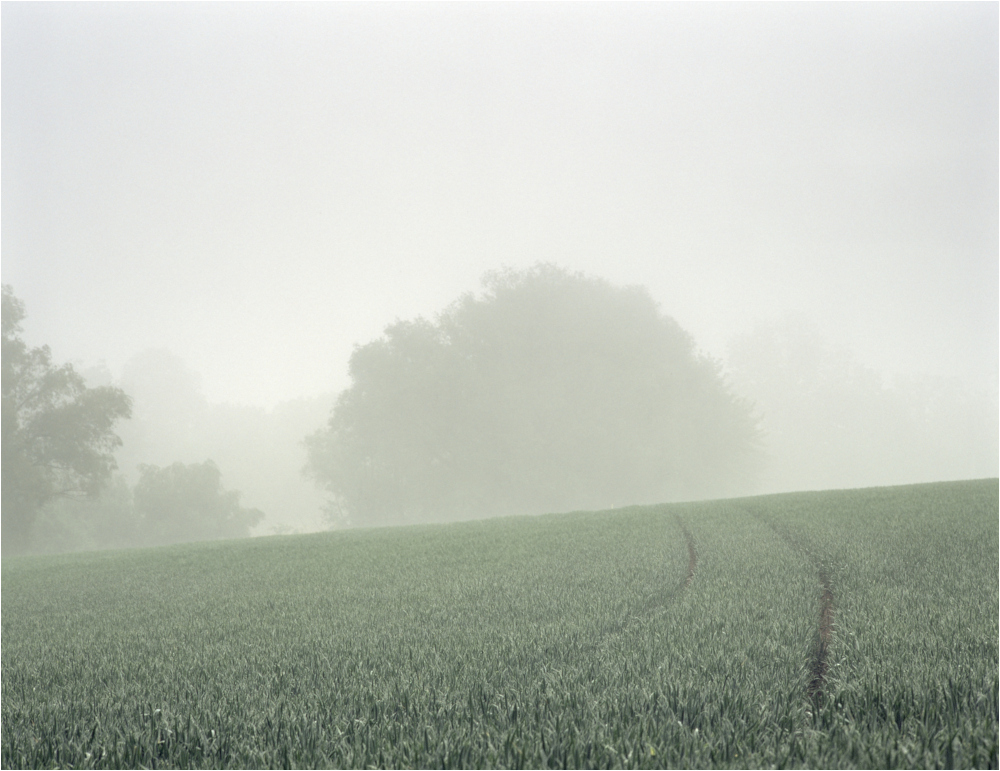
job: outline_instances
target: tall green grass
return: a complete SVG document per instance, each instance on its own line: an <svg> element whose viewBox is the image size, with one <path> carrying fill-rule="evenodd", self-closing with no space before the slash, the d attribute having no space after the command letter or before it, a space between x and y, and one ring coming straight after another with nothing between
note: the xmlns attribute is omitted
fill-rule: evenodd
<svg viewBox="0 0 1000 771"><path fill-rule="evenodd" d="M998 481L975 482L794 495L430 526L279 537L112 553L7 559L2 566L2 765L6 767L606 767L997 767ZM808 694L817 648L822 569L833 587L834 629L822 695ZM697 554L696 574L687 584L690 556L686 531Z"/></svg>

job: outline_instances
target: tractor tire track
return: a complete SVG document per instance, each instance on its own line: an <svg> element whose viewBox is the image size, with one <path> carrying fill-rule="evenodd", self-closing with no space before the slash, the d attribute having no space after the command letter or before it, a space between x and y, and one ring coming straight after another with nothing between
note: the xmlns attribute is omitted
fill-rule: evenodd
<svg viewBox="0 0 1000 771"><path fill-rule="evenodd" d="M820 580L823 587L820 604L820 617L817 646L811 664L811 677L807 688L807 692L811 699L817 702L822 700L828 665L827 660L829 646L832 640L834 628L834 598L831 579L828 572L825 568L821 568L819 574Z"/></svg>
<svg viewBox="0 0 1000 771"><path fill-rule="evenodd" d="M692 536L680 516L675 514L675 519L685 538L688 552L688 563L687 572L681 586L682 590L687 589L693 581L697 568L697 553L694 540Z"/></svg>
<svg viewBox="0 0 1000 771"><path fill-rule="evenodd" d="M657 591L631 601L623 602L621 614L609 626L600 632L599 637L603 640L615 635L620 635L632 629L649 615L663 610L678 599L691 584L697 571L697 554L694 538L679 515L675 514L673 518L684 536L688 554L688 560L686 572L678 584L674 584L666 578L656 577Z"/></svg>
<svg viewBox="0 0 1000 771"><path fill-rule="evenodd" d="M819 607L819 618L816 641L809 665L810 678L806 689L807 695L816 705L822 702L828 670L828 654L835 630L835 597L833 583L828 566L808 543L760 512L750 512L753 516L766 525L788 543L792 549L807 559L816 570L821 588Z"/></svg>
<svg viewBox="0 0 1000 771"><path fill-rule="evenodd" d="M694 538L679 515L675 514L673 518L684 537L688 555L688 559L686 571L678 584L674 585L667 578L665 584L660 584L660 590L653 595L648 596L640 605L640 610L636 611L636 615L648 613L657 608L664 608L674 601L691 585L697 570L697 554Z"/></svg>

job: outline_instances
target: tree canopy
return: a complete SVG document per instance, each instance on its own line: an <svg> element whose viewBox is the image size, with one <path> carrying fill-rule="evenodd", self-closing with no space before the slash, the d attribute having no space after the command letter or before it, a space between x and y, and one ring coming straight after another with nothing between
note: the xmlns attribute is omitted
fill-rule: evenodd
<svg viewBox="0 0 1000 771"><path fill-rule="evenodd" d="M122 443L112 430L116 422L130 416L130 400L122 390L110 386L87 388L83 378L68 364L58 366L53 363L49 347L29 348L20 336L25 309L8 284L2 286L2 545L5 553L22 550L27 546L34 521L43 505L59 496L95 495L116 467L113 452Z"/></svg>
<svg viewBox="0 0 1000 771"><path fill-rule="evenodd" d="M692 339L674 320L662 314L645 288L620 286L548 265L538 265L526 271L503 270L485 275L483 294L463 296L431 322L422 318L390 324L381 338L355 349L350 361L351 386L340 394L326 426L307 438L308 473L332 495L332 514L358 524L457 519L515 513L533 513L726 495L749 491L759 467L758 428L751 407L728 389L717 363L697 352Z"/></svg>

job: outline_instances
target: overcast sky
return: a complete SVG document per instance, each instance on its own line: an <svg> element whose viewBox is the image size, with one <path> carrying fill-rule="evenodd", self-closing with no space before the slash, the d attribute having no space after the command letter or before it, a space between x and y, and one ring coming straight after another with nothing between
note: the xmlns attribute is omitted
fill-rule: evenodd
<svg viewBox="0 0 1000 771"><path fill-rule="evenodd" d="M804 312L829 337L884 371L953 373L975 387L996 387L998 354L998 4L671 4L9 3L2 4L2 276L27 304L26 338L51 345L56 361L106 362L116 376L130 356L150 347L168 347L200 374L210 400L267 404L343 388L351 346L371 340L395 319L433 314L478 283L485 270L550 261L624 284L642 283L707 353L722 357L729 338L785 311Z"/></svg>

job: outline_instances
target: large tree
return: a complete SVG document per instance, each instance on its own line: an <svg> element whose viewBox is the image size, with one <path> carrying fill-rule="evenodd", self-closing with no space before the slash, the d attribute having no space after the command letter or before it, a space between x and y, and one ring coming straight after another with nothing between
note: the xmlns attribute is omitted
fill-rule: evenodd
<svg viewBox="0 0 1000 771"><path fill-rule="evenodd" d="M306 471L332 495L331 512L355 524L437 520L587 508L725 495L749 491L759 465L758 428L751 407L728 389L716 362L698 354L690 336L661 312L644 288L613 286L607 282L544 264L522 272L508 270L487 274L481 296L465 295L431 322L423 319L396 322L377 340L355 349L350 361L351 386L340 395L326 426L306 439L310 459Z"/></svg>
<svg viewBox="0 0 1000 771"><path fill-rule="evenodd" d="M96 495L116 467L113 452L122 442L113 432L114 423L130 416L130 400L124 392L114 387L87 388L83 379L69 364L58 366L53 364L48 346L30 349L20 337L25 309L8 284L2 286L2 547L5 554L23 550L29 545L32 526L42 506L60 496Z"/></svg>

